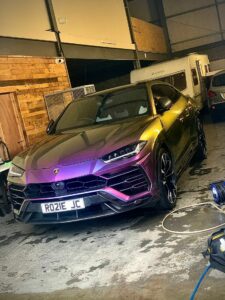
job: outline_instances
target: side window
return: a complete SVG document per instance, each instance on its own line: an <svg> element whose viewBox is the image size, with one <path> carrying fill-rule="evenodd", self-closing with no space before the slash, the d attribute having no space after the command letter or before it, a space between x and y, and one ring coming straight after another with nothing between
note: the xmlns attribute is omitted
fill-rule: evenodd
<svg viewBox="0 0 225 300"><path fill-rule="evenodd" d="M160 84L157 85L153 85L152 88L153 97L154 99L157 112L158 112L159 108L160 110L159 103L159 99L163 97L167 97L168 98L174 103L179 99L181 94L175 89L172 87L168 85L164 85Z"/></svg>
<svg viewBox="0 0 225 300"><path fill-rule="evenodd" d="M179 90L182 91L186 89L187 85L185 72L183 71L166 77L160 78L158 79L160 80L168 83L174 86Z"/></svg>
<svg viewBox="0 0 225 300"><path fill-rule="evenodd" d="M196 69L194 68L192 69L191 70L192 74L193 82L195 86L199 84L197 73Z"/></svg>
<svg viewBox="0 0 225 300"><path fill-rule="evenodd" d="M172 85L174 85L178 90L182 91L186 89L187 85L185 72L181 72L176 74L175 74L171 76L172 78Z"/></svg>

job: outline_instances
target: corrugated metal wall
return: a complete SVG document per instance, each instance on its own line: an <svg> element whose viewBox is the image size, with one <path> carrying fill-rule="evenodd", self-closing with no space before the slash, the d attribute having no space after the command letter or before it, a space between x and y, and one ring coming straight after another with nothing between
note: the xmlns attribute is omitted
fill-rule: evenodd
<svg viewBox="0 0 225 300"><path fill-rule="evenodd" d="M225 38L225 0L188 0L190 1L182 0L163 0L165 14L172 51L175 52L181 51L187 49L195 48L199 46L210 44L223 41Z"/></svg>

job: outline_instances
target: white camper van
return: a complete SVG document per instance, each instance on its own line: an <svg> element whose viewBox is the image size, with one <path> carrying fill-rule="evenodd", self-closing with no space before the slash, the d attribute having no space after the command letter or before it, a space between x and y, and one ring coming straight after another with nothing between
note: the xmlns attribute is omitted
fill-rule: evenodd
<svg viewBox="0 0 225 300"><path fill-rule="evenodd" d="M165 81L173 85L185 95L188 95L194 99L199 109L202 109L206 102L206 91L205 82L204 78L209 71L209 60L207 55L191 54L185 57L159 63L155 64L151 66L136 70L133 70L130 75L131 83L135 83L148 80L160 80Z"/></svg>

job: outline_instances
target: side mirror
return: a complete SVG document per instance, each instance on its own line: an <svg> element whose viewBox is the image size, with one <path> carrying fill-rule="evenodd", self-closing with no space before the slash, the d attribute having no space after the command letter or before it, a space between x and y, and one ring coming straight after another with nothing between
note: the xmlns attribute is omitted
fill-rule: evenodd
<svg viewBox="0 0 225 300"><path fill-rule="evenodd" d="M170 109L173 104L171 100L172 99L170 99L167 97L160 97L158 100L158 105L157 109L159 113L162 113Z"/></svg>
<svg viewBox="0 0 225 300"><path fill-rule="evenodd" d="M46 132L48 134L50 134L53 128L55 123L54 120L51 119L47 127Z"/></svg>

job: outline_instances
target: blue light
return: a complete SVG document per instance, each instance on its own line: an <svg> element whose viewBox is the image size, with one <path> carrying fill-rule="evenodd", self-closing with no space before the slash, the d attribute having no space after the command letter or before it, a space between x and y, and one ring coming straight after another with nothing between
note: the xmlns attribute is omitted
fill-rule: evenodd
<svg viewBox="0 0 225 300"><path fill-rule="evenodd" d="M215 202L218 202L218 197L219 199L218 195L219 197L218 192L215 186L213 186L212 189L213 199L214 197Z"/></svg>
<svg viewBox="0 0 225 300"><path fill-rule="evenodd" d="M221 181L213 183L210 186L213 195L214 201L218 204L225 204L225 181Z"/></svg>

